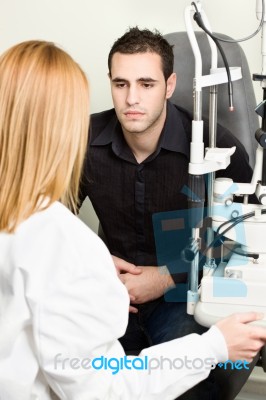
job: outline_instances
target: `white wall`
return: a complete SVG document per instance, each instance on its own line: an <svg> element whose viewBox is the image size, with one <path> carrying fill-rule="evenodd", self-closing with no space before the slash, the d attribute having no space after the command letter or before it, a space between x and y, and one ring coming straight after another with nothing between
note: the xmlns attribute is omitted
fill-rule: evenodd
<svg viewBox="0 0 266 400"><path fill-rule="evenodd" d="M115 39L122 35L129 26L138 25L142 28L159 29L163 34L178 30L184 30L183 13L184 8L192 2L190 0L76 0L0 0L0 52L20 41L31 39L43 39L53 41L63 46L81 65L88 74L91 81L91 108L93 113L112 106L107 75L107 56L111 46ZM245 36L255 30L258 24L255 13L256 0L203 0L204 9L208 16L214 31L224 33L236 38ZM250 63L251 72L261 72L260 35L256 37L242 45ZM256 84L259 100L260 98L259 82Z"/></svg>
<svg viewBox="0 0 266 400"><path fill-rule="evenodd" d="M60 45L76 59L87 73L91 83L91 111L95 112L112 107L107 71L107 56L113 42L126 31L128 27L137 25L141 28L158 29L164 34L174 31L184 30L183 11L186 6L190 4L192 0L94 0L0 0L0 53L14 44L25 40L34 39L50 40ZM258 24L255 13L256 5L256 0L203 0L202 4L212 26L213 31L220 32L236 38L243 37L254 31ZM260 34L256 37L242 44L250 64L251 73L261 71ZM254 84L258 101L262 98L259 82ZM93 221L93 228L97 223Z"/></svg>

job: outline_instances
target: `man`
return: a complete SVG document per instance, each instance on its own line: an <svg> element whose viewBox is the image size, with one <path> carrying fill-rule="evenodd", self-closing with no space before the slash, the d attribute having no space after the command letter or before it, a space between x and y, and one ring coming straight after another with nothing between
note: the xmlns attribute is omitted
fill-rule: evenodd
<svg viewBox="0 0 266 400"><path fill-rule="evenodd" d="M189 147L191 132L191 118L187 112L169 102L176 85L176 76L173 72L173 51L168 42L157 32L153 33L148 30L140 30L136 27L131 29L115 42L109 54L108 65L114 109L91 116L90 147L87 155L81 189L81 202L88 195L100 221L107 246L112 255L121 280L125 285L130 295L131 303L127 332L121 341L125 351L129 352L160 343L194 332L200 333L204 331L186 312L186 302L167 301L163 294L175 291L175 285L186 281L187 274L169 265L158 265L153 225L153 216L161 213L187 209L187 197L184 190L188 180ZM229 176L236 181L249 182L251 177L251 170L248 164L248 157L243 147L231 133L220 127L218 131L217 146L222 147L238 146L230 166L219 175ZM210 380L185 395L184 399L197 398L218 398L217 385L212 385L212 373ZM232 398L241 389L241 382L231 397L225 393L222 398ZM181 247L176 246L179 259ZM205 129L204 136L208 135L208 129Z"/></svg>

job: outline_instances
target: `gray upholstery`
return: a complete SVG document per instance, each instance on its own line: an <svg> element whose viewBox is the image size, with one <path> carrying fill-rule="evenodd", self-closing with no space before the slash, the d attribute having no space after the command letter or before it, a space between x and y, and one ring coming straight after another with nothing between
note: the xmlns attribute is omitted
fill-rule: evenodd
<svg viewBox="0 0 266 400"><path fill-rule="evenodd" d="M241 66L243 79L233 82L233 89L235 112L228 112L228 105L227 84L218 85L218 122L222 125L230 130L244 145L249 155L250 164L253 168L255 159L255 152L257 145L254 135L259 126L259 121L257 115L254 110L256 103L252 80L246 57L240 45L222 42L221 44L227 57L230 66ZM173 103L177 104L192 112L193 112L193 96L192 89L194 74L194 56L186 32L176 32L163 35L174 46L174 55L175 57L174 70L177 74L177 86L172 98ZM205 32L196 32L196 36L202 53L203 67L203 75L209 74L211 59L210 47ZM208 118L209 109L208 105L209 101L209 88L203 88L203 106L202 113L203 117ZM223 63L219 54L219 67L224 67ZM222 37L228 37L221 34L216 34Z"/></svg>

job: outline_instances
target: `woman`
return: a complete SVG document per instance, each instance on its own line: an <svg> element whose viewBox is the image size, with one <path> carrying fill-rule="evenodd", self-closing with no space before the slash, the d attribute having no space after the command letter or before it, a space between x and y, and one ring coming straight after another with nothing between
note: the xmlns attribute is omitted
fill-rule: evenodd
<svg viewBox="0 0 266 400"><path fill-rule="evenodd" d="M202 336L192 335L145 350L138 359L126 359L117 338L122 336L126 328L129 302L127 291L117 277L110 254L99 238L66 208L76 209L79 180L87 141L89 106L87 81L83 72L68 54L51 43L39 41L28 41L14 46L0 57L0 286L0 398L9 400L50 399L50 387L62 399L172 399L207 376L211 367L210 362L225 361L227 357L238 358L242 354L251 359L265 340L259 328L253 328L252 335L243 323L260 317L254 314L227 318ZM208 359L209 363L176 370L173 365L159 365L162 356L169 359ZM235 343L235 336L240 339Z"/></svg>

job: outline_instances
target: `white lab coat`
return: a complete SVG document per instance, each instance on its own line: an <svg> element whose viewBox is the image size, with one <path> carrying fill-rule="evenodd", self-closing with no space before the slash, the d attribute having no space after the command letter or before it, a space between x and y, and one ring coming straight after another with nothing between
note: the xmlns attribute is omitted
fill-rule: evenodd
<svg viewBox="0 0 266 400"><path fill-rule="evenodd" d="M35 214L20 225L15 234L0 233L0 400L50 400L49 385L61 399L78 400L97 400L172 399L208 376L210 369L205 367L172 369L165 361L162 369L149 370L123 369L114 375L110 369L77 368L76 360L93 359L103 356L107 359L124 357L123 349L117 339L123 335L127 326L129 299L126 289L117 277L116 271L108 250L100 239L82 222L60 203L56 202L46 210ZM172 359L213 358L217 362L226 360L228 356L224 339L218 328L214 327L205 334L201 336L195 334L144 350L141 354L142 358L162 357Z"/></svg>

